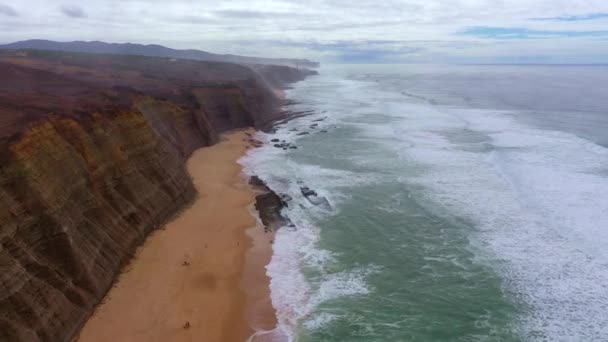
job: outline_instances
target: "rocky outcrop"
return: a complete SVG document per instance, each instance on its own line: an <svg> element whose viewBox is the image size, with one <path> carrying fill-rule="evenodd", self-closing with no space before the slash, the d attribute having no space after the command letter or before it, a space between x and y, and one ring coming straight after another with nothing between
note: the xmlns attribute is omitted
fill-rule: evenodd
<svg viewBox="0 0 608 342"><path fill-rule="evenodd" d="M266 183L256 176L252 176L249 182L257 192L255 200L255 207L261 220L266 232L272 232L278 230L281 226L295 227L288 218L282 215L282 209L289 206L289 203L292 199L286 194L278 195L267 186Z"/></svg>
<svg viewBox="0 0 608 342"><path fill-rule="evenodd" d="M183 163L195 149L215 143L222 131L239 127L260 125L277 118L280 101L257 72L238 65L189 61L172 61L150 58L44 54L19 58L9 54L0 58L0 73L5 81L0 84L0 341L67 341L75 334L110 287L121 268L149 233L163 224L191 201L197 195Z"/></svg>

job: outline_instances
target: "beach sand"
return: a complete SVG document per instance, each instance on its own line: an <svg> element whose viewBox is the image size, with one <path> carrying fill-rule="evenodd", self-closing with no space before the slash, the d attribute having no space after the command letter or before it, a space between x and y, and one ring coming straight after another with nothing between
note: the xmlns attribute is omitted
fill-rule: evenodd
<svg viewBox="0 0 608 342"><path fill-rule="evenodd" d="M252 211L255 194L236 161L247 151L248 131L232 132L224 135L221 143L197 150L188 161L188 169L199 192L199 198L173 221L160 230L149 236L94 314L81 330L78 342L157 341L245 341L257 330L272 330L276 324L275 314L270 302L268 280L264 269L271 257L271 234L265 234L262 226L257 226Z"/></svg>

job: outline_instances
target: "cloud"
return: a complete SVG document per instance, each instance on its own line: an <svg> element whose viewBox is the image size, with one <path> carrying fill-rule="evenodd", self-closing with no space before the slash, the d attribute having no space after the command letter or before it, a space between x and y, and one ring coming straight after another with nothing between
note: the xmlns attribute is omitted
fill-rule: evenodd
<svg viewBox="0 0 608 342"><path fill-rule="evenodd" d="M276 18L277 16L284 15L283 13L258 11L246 10L220 10L212 12L217 16L226 18L241 19L250 19L271 18Z"/></svg>
<svg viewBox="0 0 608 342"><path fill-rule="evenodd" d="M276 45L296 47L325 53L328 55L328 59L334 62L347 63L374 63L393 62L401 60L405 56L418 53L425 49L420 47L409 46L409 42L394 40L339 40L341 41L325 42L312 41L308 42L275 42Z"/></svg>
<svg viewBox="0 0 608 342"><path fill-rule="evenodd" d="M593 13L589 14L583 15L561 16L553 17L547 17L533 18L530 20L539 21L564 21L566 22L583 21L601 19L608 18L608 13Z"/></svg>
<svg viewBox="0 0 608 342"><path fill-rule="evenodd" d="M212 52L274 57L300 57L336 61L366 60L371 61L426 61L483 58L489 60L495 57L518 55L527 56L608 55L606 40L608 0L455 0L355 0L234 0L229 1L189 0L89 0L85 3L72 0L0 0L13 8L0 5L0 43L36 38L62 41L77 40L99 40L118 43L127 42L164 45L182 49L195 48ZM65 19L87 17L91 20Z"/></svg>
<svg viewBox="0 0 608 342"><path fill-rule="evenodd" d="M60 8L61 12L65 15L72 18L83 18L87 16L84 10L81 8L77 6L72 5L70 6L64 6Z"/></svg>
<svg viewBox="0 0 608 342"><path fill-rule="evenodd" d="M12 17L17 17L18 15L17 11L11 7L7 5L3 4L0 3L0 15L4 15Z"/></svg>
<svg viewBox="0 0 608 342"><path fill-rule="evenodd" d="M407 22L400 20L378 20L380 21L358 22L334 23L327 23L323 25L314 25L298 26L296 29L306 31L313 31L326 32L334 30L361 29L382 27L400 25L407 24Z"/></svg>
<svg viewBox="0 0 608 342"><path fill-rule="evenodd" d="M472 36L480 38L503 39L532 39L555 38L597 37L608 37L608 30L592 31L579 31L537 30L525 28L486 27L471 27L457 33L460 35Z"/></svg>

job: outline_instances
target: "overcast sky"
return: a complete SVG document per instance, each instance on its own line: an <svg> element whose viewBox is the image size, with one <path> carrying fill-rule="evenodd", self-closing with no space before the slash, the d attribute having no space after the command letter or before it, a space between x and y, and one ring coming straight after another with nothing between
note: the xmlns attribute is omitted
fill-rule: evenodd
<svg viewBox="0 0 608 342"><path fill-rule="evenodd" d="M271 57L302 57L329 62L507 62L608 63L608 0L308 0L247 0L225 1L163 0L93 0L81 1L27 0L0 0L0 41L5 43L34 38L64 41L79 40L96 40L164 45L174 48L195 48L212 52Z"/></svg>

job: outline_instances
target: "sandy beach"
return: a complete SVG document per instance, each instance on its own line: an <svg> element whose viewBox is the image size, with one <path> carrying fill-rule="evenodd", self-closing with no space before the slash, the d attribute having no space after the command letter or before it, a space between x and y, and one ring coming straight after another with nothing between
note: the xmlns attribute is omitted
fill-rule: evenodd
<svg viewBox="0 0 608 342"><path fill-rule="evenodd" d="M236 162L248 149L248 131L239 131L225 134L221 142L213 146L197 150L188 161L188 169L199 192L197 200L174 220L148 238L96 311L81 331L78 342L153 341L245 341L257 330L271 330L277 322L269 298L268 280L264 267L270 259L272 235L264 233L263 227L257 226L252 211L255 193L241 172L241 166Z"/></svg>

